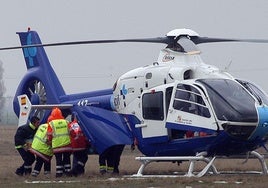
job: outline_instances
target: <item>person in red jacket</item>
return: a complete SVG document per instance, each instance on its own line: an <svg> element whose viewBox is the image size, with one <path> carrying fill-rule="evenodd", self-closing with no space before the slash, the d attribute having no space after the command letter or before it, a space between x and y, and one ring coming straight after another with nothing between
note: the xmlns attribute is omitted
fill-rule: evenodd
<svg viewBox="0 0 268 188"><path fill-rule="evenodd" d="M90 144L90 143L86 136L84 135L82 130L78 123L76 116L77 115L73 113L72 116L71 121L69 124L69 130L70 134L71 142L73 153L73 164L71 172L71 175L76 176L84 174L85 170L85 165L88 159L88 148Z"/></svg>

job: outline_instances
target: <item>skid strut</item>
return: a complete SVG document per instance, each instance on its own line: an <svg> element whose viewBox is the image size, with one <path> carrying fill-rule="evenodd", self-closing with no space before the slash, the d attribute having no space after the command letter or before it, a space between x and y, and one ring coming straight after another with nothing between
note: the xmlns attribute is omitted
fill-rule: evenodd
<svg viewBox="0 0 268 188"><path fill-rule="evenodd" d="M190 163L188 171L184 176L189 177L201 177L203 176L211 169L213 173L218 173L213 163L216 157L214 157L211 159L205 157L206 153L207 152L200 152L202 153L198 153L196 156L192 156L166 157L147 157L143 156L134 158L142 163L137 173L137 174L132 175L135 177L144 177L143 172L146 166L152 162L167 161L189 161ZM203 170L196 175L195 173L194 175L194 167L196 162L199 162L197 161L202 161L208 164L203 168Z"/></svg>

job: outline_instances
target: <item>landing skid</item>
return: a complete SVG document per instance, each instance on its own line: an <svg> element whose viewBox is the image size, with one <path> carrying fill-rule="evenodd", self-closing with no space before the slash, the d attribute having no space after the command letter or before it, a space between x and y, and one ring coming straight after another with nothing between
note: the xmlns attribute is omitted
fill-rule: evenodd
<svg viewBox="0 0 268 188"><path fill-rule="evenodd" d="M247 162L249 157L251 156L249 155L253 156L250 158L257 158L261 165L262 171L223 171L218 174L254 174L267 175L268 173L267 165L265 160L265 156L255 151L250 151L252 152L249 152L245 162L243 163L246 163ZM240 157L230 157L233 158L242 158Z"/></svg>
<svg viewBox="0 0 268 188"><path fill-rule="evenodd" d="M132 175L132 177L176 177L180 176L187 177L201 177L208 173L211 174L228 174L232 173L235 174L239 174L239 172L218 172L218 171L213 163L217 157L215 156L211 158L206 157L207 153L206 152L202 152L200 153L199 153L195 156L189 156L169 157L145 157L147 156L136 157L135 159L141 162L142 163L137 173L137 174ZM145 175L143 174L145 167L149 164L153 162L163 162L165 161L189 161L190 163L188 170L185 174L181 175ZM263 171L259 172L254 171L248 172L251 173L267 175L268 173L267 166L265 161L264 156L255 151L251 151L248 155L252 155L258 159L261 165ZM199 172L195 172L195 164L198 162L205 162L206 166Z"/></svg>

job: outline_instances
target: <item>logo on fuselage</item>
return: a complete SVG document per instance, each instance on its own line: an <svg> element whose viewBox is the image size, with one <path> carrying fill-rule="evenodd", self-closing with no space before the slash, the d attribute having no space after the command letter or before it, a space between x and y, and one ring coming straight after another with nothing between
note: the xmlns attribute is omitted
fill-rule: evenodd
<svg viewBox="0 0 268 188"><path fill-rule="evenodd" d="M37 48L35 47L28 47L30 48L25 48L23 49L24 53L24 56L27 60L28 58L27 65L29 67L33 67L35 66L34 61L34 59L33 59L37 54ZM32 45L32 36L30 32L27 36L27 45Z"/></svg>
<svg viewBox="0 0 268 188"><path fill-rule="evenodd" d="M173 61L175 57L171 55L168 53L163 57L162 61L164 62Z"/></svg>
<svg viewBox="0 0 268 188"><path fill-rule="evenodd" d="M122 95L126 96L128 92L127 88L126 88L125 84L124 84L121 91L122 91Z"/></svg>

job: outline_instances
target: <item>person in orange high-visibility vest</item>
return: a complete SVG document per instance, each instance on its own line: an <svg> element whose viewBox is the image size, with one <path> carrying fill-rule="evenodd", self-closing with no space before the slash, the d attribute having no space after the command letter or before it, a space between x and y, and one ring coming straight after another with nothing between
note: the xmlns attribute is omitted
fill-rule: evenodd
<svg viewBox="0 0 268 188"><path fill-rule="evenodd" d="M69 132L68 125L69 121L65 120L60 109L58 108L54 108L51 113L52 119L49 123L48 128L48 140L51 141L52 149L56 159L56 177L62 177L65 173L68 177L70 174L71 168L71 164L70 157L72 150Z"/></svg>
<svg viewBox="0 0 268 188"><path fill-rule="evenodd" d="M88 159L88 148L90 144L90 143L86 136L84 135L82 130L79 124L78 123L76 116L77 115L73 113L71 118L72 122L69 123L69 127L71 142L72 147L73 151L73 164L72 168L71 173L73 176L76 176L84 174L85 170L85 165Z"/></svg>

